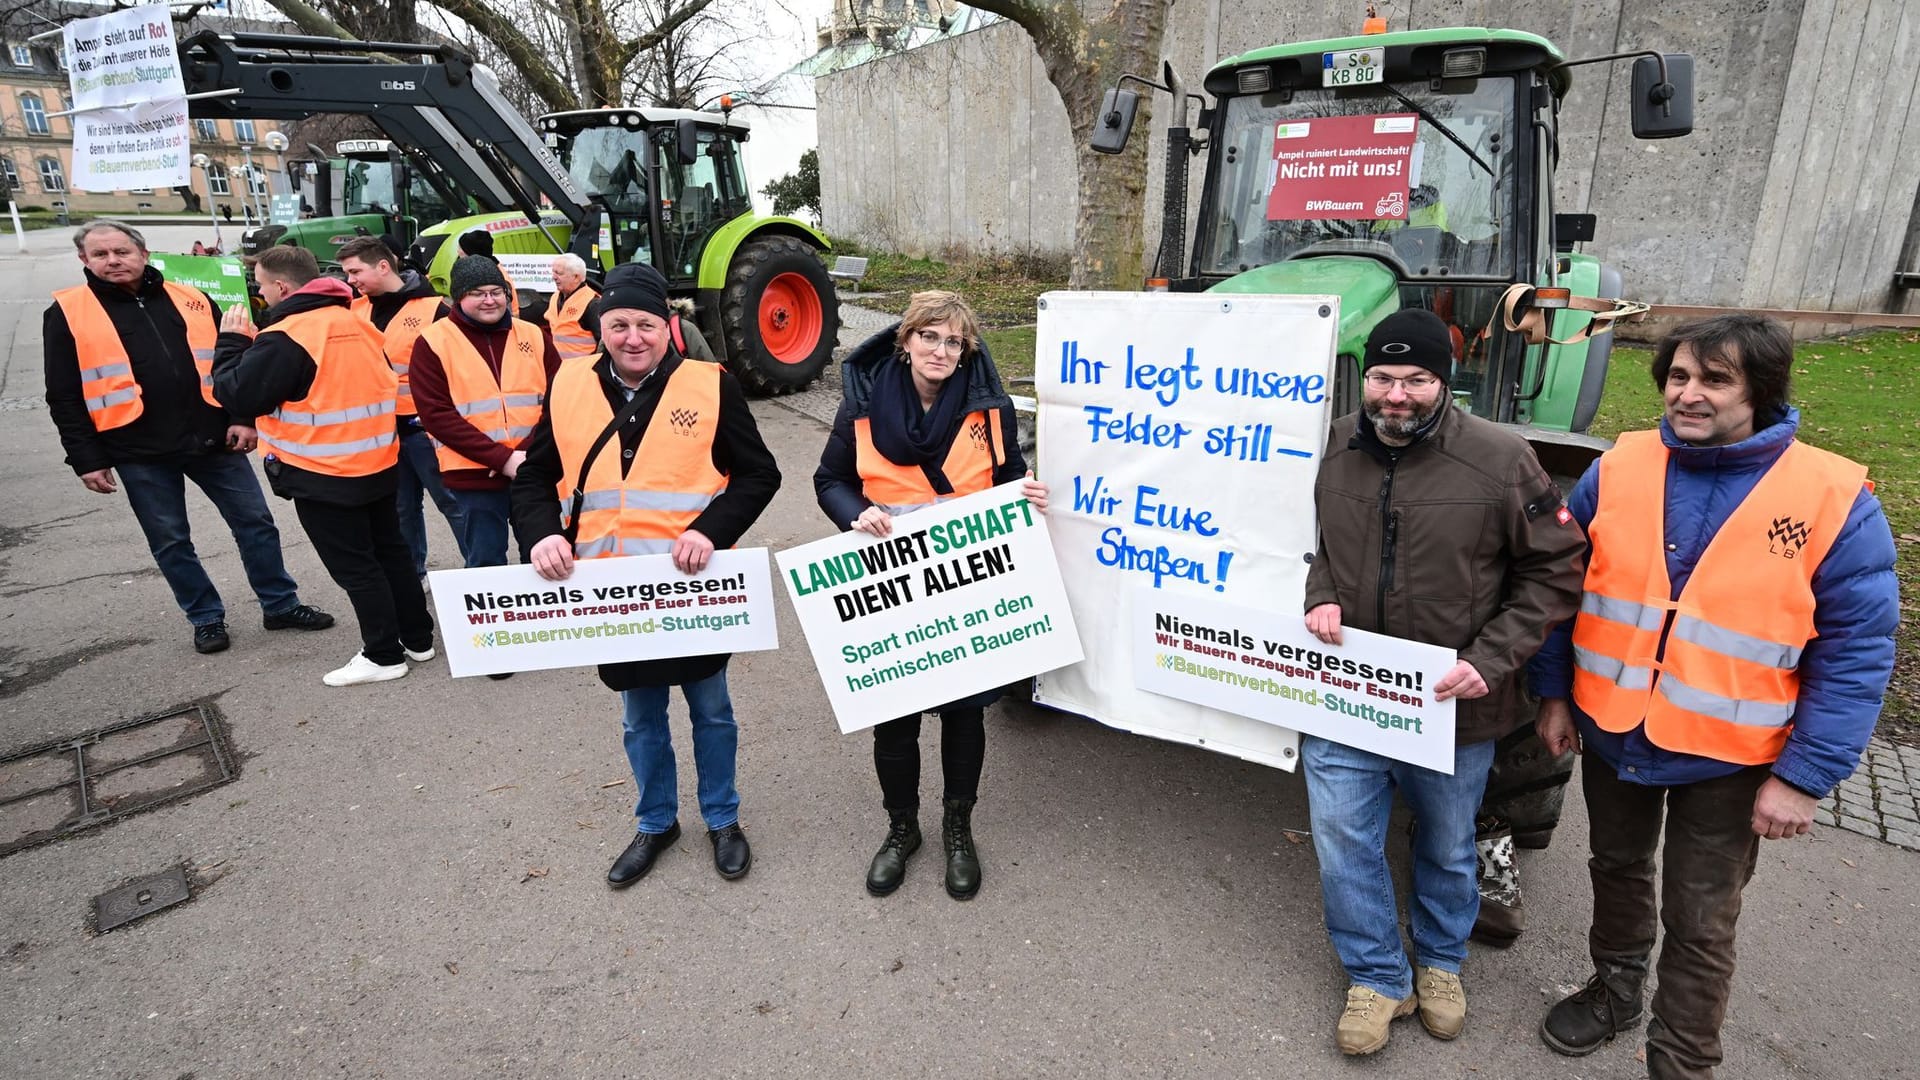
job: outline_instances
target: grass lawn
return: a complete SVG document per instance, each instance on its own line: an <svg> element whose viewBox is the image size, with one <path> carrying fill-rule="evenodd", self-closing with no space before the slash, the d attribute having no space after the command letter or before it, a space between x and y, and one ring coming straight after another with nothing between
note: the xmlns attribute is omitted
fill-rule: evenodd
<svg viewBox="0 0 1920 1080"><path fill-rule="evenodd" d="M1888 330L1798 346L1792 399L1802 412L1801 438L1867 465L1895 535L1902 595L1920 595L1920 438L1920 333ZM1035 300L1041 293L1066 287L1066 267L1008 259L913 259L837 246L836 250L870 256L868 274L862 285L862 304L900 314L914 290L945 287L961 293L974 305L998 368L1018 393L1033 373ZM1649 372L1651 350L1621 346L1613 352L1604 400L1591 430L1609 439L1623 431L1656 426L1664 409ZM1881 722L1881 733L1920 746L1920 629L1904 617L1899 631L1895 673Z"/></svg>

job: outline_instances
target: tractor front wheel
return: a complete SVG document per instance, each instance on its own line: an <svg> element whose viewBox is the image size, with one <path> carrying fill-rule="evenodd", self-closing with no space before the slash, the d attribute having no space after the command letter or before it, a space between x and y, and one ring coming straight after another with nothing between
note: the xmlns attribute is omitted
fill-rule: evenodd
<svg viewBox="0 0 1920 1080"><path fill-rule="evenodd" d="M721 299L721 316L729 367L747 390L760 395L780 395L804 388L818 377L830 359L837 340L839 325L838 298L826 268L810 245L792 236L772 235L742 245L731 264Z"/></svg>

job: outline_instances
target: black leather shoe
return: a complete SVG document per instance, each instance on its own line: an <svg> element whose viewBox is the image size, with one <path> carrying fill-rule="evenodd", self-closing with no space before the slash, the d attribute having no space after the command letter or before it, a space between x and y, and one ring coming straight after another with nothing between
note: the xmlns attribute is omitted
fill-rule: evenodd
<svg viewBox="0 0 1920 1080"><path fill-rule="evenodd" d="M1596 973L1583 989L1555 1004L1543 1020L1540 1029L1541 1039L1553 1050L1566 1056L1583 1056L1593 1052L1612 1040L1617 1033L1631 1029L1641 1021L1642 1005L1638 986L1633 986L1631 997L1618 994L1607 983L1601 974Z"/></svg>
<svg viewBox="0 0 1920 1080"><path fill-rule="evenodd" d="M296 629L310 631L324 630L331 627L336 623L334 617L309 605L302 604L282 613L264 616L263 625L266 630Z"/></svg>
<svg viewBox="0 0 1920 1080"><path fill-rule="evenodd" d="M736 823L708 832L713 849L715 867L719 874L727 880L736 880L745 876L749 871L752 859L751 848L740 825Z"/></svg>
<svg viewBox="0 0 1920 1080"><path fill-rule="evenodd" d="M880 849L873 857L866 879L866 890L874 896L886 896L897 890L903 882L907 859L921 847L923 837L917 822L917 810L896 810L889 811L891 819L889 831Z"/></svg>
<svg viewBox="0 0 1920 1080"><path fill-rule="evenodd" d="M229 648L230 640L225 622L215 622L193 627L193 645L197 653L208 654L223 651Z"/></svg>
<svg viewBox="0 0 1920 1080"><path fill-rule="evenodd" d="M981 867L974 846L970 825L970 817L975 801L947 799L944 804L943 837L947 860L945 879L945 887L950 896L957 900L970 900L979 890L982 880Z"/></svg>
<svg viewBox="0 0 1920 1080"><path fill-rule="evenodd" d="M639 832L616 860L607 875L608 884L615 889L625 888L638 881L650 871L661 852L672 845L679 839L681 831L677 821L665 832L657 834Z"/></svg>

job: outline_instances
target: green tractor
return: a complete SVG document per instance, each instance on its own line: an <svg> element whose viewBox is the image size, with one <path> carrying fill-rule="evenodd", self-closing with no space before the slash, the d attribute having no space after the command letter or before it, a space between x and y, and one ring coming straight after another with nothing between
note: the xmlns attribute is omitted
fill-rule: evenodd
<svg viewBox="0 0 1920 1080"><path fill-rule="evenodd" d="M360 139L337 142L331 160L294 162L287 172L294 191L321 215L288 224L265 224L247 230L242 237L240 254L253 256L273 245L293 245L309 249L323 265L334 262L339 247L361 235L390 236L409 245L422 229L448 220L457 206L463 214L469 210L469 198L430 168L419 167L389 139Z"/></svg>
<svg viewBox="0 0 1920 1080"><path fill-rule="evenodd" d="M1476 415L1525 427L1551 471L1573 473L1598 442L1580 437L1593 419L1604 385L1612 334L1582 335L1610 325L1605 301L1623 295L1620 273L1574 247L1594 235L1594 215L1555 213L1553 190L1561 107L1575 65L1637 56L1632 81L1633 132L1640 138L1674 138L1692 130L1692 59L1684 54L1629 53L1568 62L1550 42L1532 34L1500 29L1444 28L1274 45L1223 60L1207 72L1196 132L1185 125L1187 95L1169 68L1159 85L1130 75L1106 95L1093 149L1116 154L1124 144L1139 100L1127 81L1170 92L1173 102L1159 275L1173 291L1340 296L1333 415L1358 408L1359 359L1370 328L1389 313L1408 306L1433 310L1453 328L1456 352L1453 400ZM1190 262L1182 260L1188 157L1207 154Z"/></svg>
<svg viewBox="0 0 1920 1080"><path fill-rule="evenodd" d="M590 268L642 262L660 269L674 295L692 298L702 334L749 391L770 396L792 392L813 383L829 361L840 329L837 294L821 256L830 246L825 234L797 218L756 216L740 156L750 128L726 109L719 113L650 108L611 108L548 113L535 122L576 187L598 211ZM412 258L428 267L428 278L443 287L457 246L447 240L477 226L493 232L496 256L555 254L555 242L568 247L580 222L555 212L537 229L522 214L467 218L424 230Z"/></svg>

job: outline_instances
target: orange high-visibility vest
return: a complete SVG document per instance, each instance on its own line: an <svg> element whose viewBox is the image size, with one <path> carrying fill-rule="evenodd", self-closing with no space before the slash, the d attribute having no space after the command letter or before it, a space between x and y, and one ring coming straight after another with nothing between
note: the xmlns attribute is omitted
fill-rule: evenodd
<svg viewBox="0 0 1920 1080"><path fill-rule="evenodd" d="M727 476L715 469L711 456L719 425L721 381L718 365L684 362L674 370L623 478L619 440L615 436L596 456L582 483L579 472L588 450L614 418L595 364L565 363L555 377L548 415L564 471L557 489L563 520L571 511L577 484L584 494L575 541L576 558L663 554L727 486Z"/></svg>
<svg viewBox="0 0 1920 1080"><path fill-rule="evenodd" d="M409 379L410 363L413 347L420 334L433 322L443 300L437 296L421 296L406 301L381 332L384 340L383 349L390 365L398 377L397 412L399 416L412 416L418 413L413 403ZM372 299L365 296L357 296L351 302L350 311L372 323Z"/></svg>
<svg viewBox="0 0 1920 1080"><path fill-rule="evenodd" d="M501 357L500 375L497 380L487 362L451 318L432 323L421 337L441 360L452 402L460 415L494 442L517 450L539 420L545 391L544 336L539 326L513 319ZM486 469L486 465L468 459L436 439L436 455L440 471Z"/></svg>
<svg viewBox="0 0 1920 1080"><path fill-rule="evenodd" d="M583 284L567 297L547 319L556 349L563 360L596 354L598 348L594 335L585 330L580 321L591 302L600 295L588 284Z"/></svg>
<svg viewBox="0 0 1920 1080"><path fill-rule="evenodd" d="M343 306L329 306L286 316L267 331L285 333L306 351L317 367L308 395L298 401L285 403L256 422L260 439L272 458L314 473L346 477L369 476L395 466L399 457L394 417L398 378L385 360L380 332Z"/></svg>
<svg viewBox="0 0 1920 1080"><path fill-rule="evenodd" d="M1764 475L1709 543L1677 599L1673 596L1665 558L1664 507L1668 451L1657 432L1626 433L1600 460L1600 504L1588 531L1593 550L1573 634L1575 664L1573 699L1603 730L1622 734L1644 723L1647 739L1665 749L1749 766L1775 761L1790 735L1799 687L1798 666L1804 645L1815 636L1813 576L1842 529L1867 476L1864 465L1795 441Z"/></svg>
<svg viewBox="0 0 1920 1080"><path fill-rule="evenodd" d="M97 431L103 432L130 424L144 413L141 388L132 375L129 353L103 305L87 284L55 291L52 298L60 305L74 339L86 407ZM163 286L186 325L187 336L204 401L216 408L223 408L212 393L212 371L218 332L208 300L197 290L163 280Z"/></svg>
<svg viewBox="0 0 1920 1080"><path fill-rule="evenodd" d="M953 488L952 494L937 494L920 465L899 465L886 458L873 443L870 418L855 419L856 464L866 499L895 516L993 487L995 465L1006 458L1000 408L970 413L960 426L941 468Z"/></svg>

